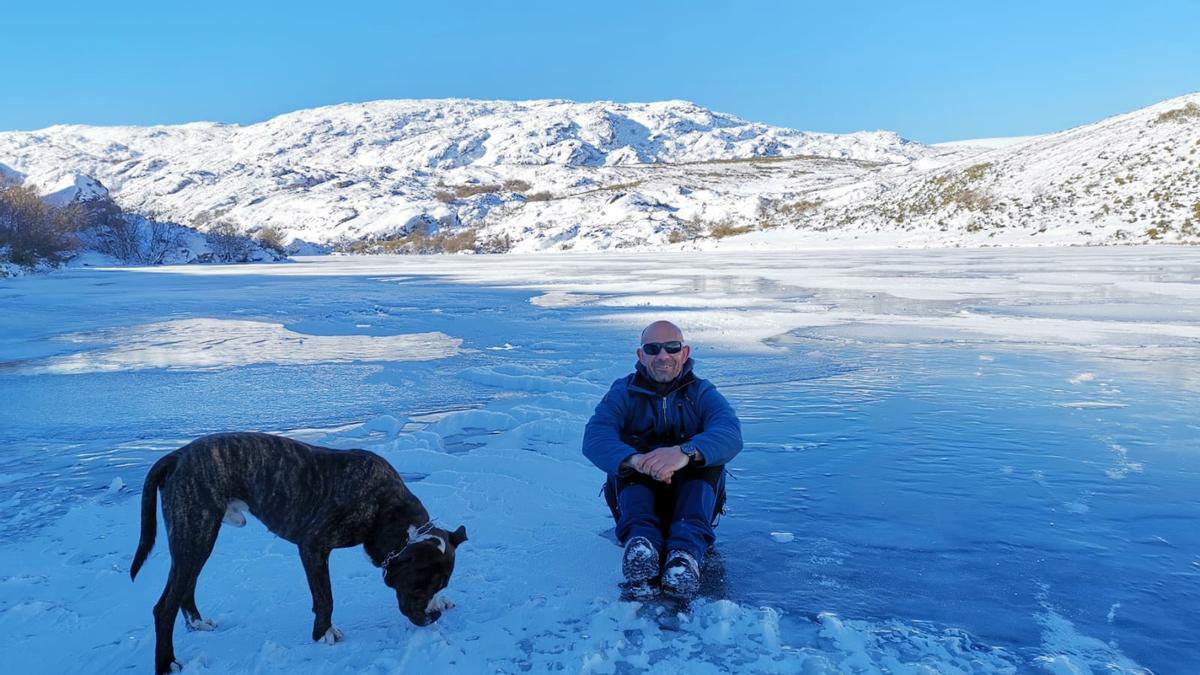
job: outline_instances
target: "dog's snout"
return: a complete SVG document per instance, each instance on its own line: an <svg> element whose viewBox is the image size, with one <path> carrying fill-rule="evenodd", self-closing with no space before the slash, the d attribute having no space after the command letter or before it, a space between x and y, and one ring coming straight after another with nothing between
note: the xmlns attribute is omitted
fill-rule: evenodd
<svg viewBox="0 0 1200 675"><path fill-rule="evenodd" d="M433 623L439 619L441 615L441 611L435 611L431 612L418 612L410 614L406 613L407 618L415 625L421 627L427 626Z"/></svg>

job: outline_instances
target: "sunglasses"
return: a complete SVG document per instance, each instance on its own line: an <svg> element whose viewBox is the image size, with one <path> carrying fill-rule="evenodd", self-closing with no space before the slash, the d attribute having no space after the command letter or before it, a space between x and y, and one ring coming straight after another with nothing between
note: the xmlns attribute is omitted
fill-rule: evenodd
<svg viewBox="0 0 1200 675"><path fill-rule="evenodd" d="M657 355L664 350L669 354L676 354L680 352L684 346L681 341L670 341L666 342L656 342L646 343L642 345L642 349L645 354L651 356Z"/></svg>

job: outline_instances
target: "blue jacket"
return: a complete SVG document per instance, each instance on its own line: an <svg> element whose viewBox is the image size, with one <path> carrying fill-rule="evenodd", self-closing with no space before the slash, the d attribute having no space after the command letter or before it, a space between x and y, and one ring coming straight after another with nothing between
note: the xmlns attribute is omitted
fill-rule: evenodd
<svg viewBox="0 0 1200 675"><path fill-rule="evenodd" d="M583 453L592 463L609 474L618 474L620 465L636 452L644 453L659 447L675 445L691 440L704 456L706 466L723 465L739 453L743 446L739 421L731 406L709 381L696 377L692 372L693 360L688 359L670 390L664 395L658 394L643 365L639 361L635 372L614 382L586 426L583 441Z"/></svg>

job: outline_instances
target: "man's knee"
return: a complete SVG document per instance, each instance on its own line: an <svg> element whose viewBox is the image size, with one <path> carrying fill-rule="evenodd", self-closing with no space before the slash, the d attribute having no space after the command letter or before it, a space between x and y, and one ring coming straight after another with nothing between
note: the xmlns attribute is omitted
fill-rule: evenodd
<svg viewBox="0 0 1200 675"><path fill-rule="evenodd" d="M653 517L656 511L656 495L649 487L637 484L633 484L622 487L616 495L619 512L622 518L642 518Z"/></svg>
<svg viewBox="0 0 1200 675"><path fill-rule="evenodd" d="M678 487L677 501L695 504L706 502L715 502L716 496L716 488L708 481L701 479L692 479L683 481Z"/></svg>
<svg viewBox="0 0 1200 675"><path fill-rule="evenodd" d="M675 520L693 520L698 522L703 521L706 528L711 529L720 510L722 501L720 493L724 486L719 483L715 486L711 481L701 478L696 478L685 482L680 485L675 506Z"/></svg>

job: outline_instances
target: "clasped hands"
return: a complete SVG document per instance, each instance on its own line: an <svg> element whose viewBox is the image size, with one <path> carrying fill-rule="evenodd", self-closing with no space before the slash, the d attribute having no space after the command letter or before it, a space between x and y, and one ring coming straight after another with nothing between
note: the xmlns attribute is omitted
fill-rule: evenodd
<svg viewBox="0 0 1200 675"><path fill-rule="evenodd" d="M678 445L657 448L647 453L634 455L627 460L631 468L656 480L670 484L673 473L689 464L689 458Z"/></svg>

